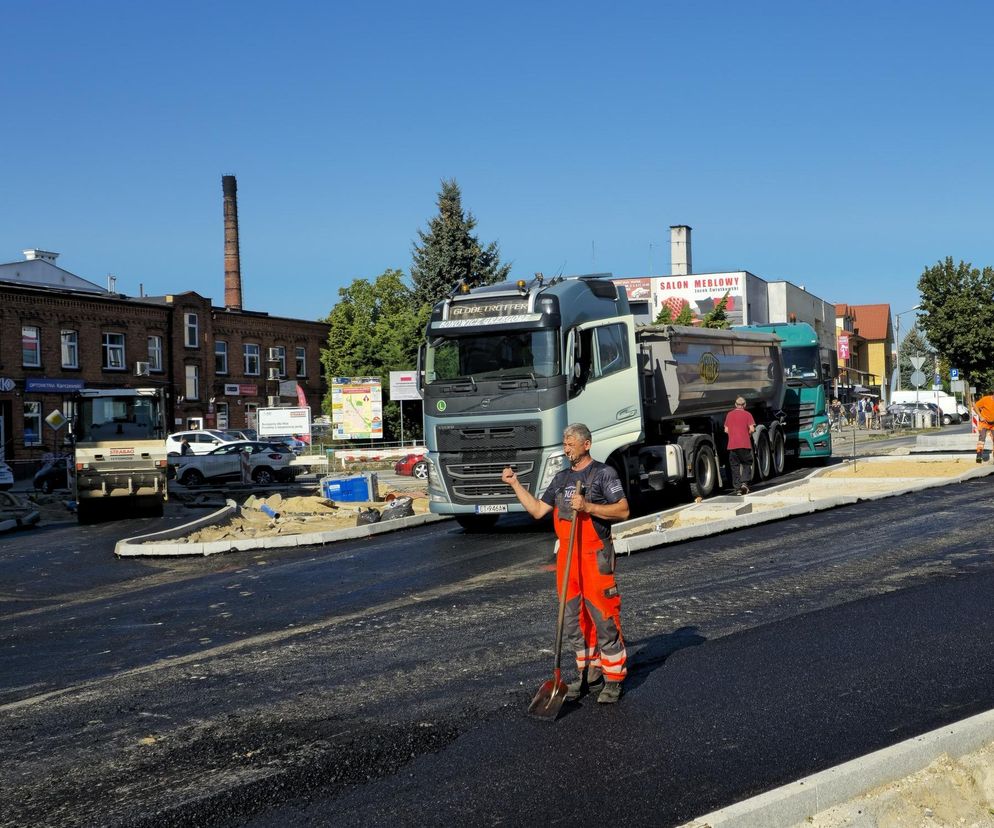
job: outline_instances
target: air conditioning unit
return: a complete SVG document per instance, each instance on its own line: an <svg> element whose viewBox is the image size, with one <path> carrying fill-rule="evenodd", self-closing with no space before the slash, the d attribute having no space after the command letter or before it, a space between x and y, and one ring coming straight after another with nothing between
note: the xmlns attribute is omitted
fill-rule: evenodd
<svg viewBox="0 0 994 828"><path fill-rule="evenodd" d="M140 361L135 363L135 376L148 376L150 373L150 362L145 362Z"/></svg>
<svg viewBox="0 0 994 828"><path fill-rule="evenodd" d="M271 347L267 349L267 361L272 362L278 362L281 360L281 356L280 349Z"/></svg>
<svg viewBox="0 0 994 828"><path fill-rule="evenodd" d="M267 403L268 407L280 407L280 396L267 396Z"/></svg>
<svg viewBox="0 0 994 828"><path fill-rule="evenodd" d="M279 380L281 376L279 368L274 367L268 369L268 380Z"/></svg>

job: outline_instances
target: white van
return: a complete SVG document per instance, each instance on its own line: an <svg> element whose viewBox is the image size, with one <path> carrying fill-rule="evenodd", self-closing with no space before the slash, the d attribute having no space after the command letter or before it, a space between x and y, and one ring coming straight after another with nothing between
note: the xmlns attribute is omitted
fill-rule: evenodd
<svg viewBox="0 0 994 828"><path fill-rule="evenodd" d="M904 390L892 392L890 403L913 403L917 401L923 403L937 403L942 413L942 425L958 424L961 420L958 406L954 397L941 391L937 392L930 389L923 388L919 390Z"/></svg>

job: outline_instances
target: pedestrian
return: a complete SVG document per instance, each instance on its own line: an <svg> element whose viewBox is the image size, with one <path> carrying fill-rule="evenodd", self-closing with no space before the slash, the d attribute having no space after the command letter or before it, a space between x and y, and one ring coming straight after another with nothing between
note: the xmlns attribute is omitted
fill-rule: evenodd
<svg viewBox="0 0 994 828"><path fill-rule="evenodd" d="M857 423L857 404L854 400L849 407L849 417L850 425L855 427Z"/></svg>
<svg viewBox="0 0 994 828"><path fill-rule="evenodd" d="M727 447L733 490L742 496L749 492L748 484L752 478L753 456L751 435L756 431L755 419L746 409L746 400L741 396L736 398L734 408L725 416L724 431L727 436Z"/></svg>
<svg viewBox="0 0 994 828"><path fill-rule="evenodd" d="M184 436L181 440L181 444L180 451L181 455L189 455L193 453L192 448L190 445L188 437Z"/></svg>
<svg viewBox="0 0 994 828"><path fill-rule="evenodd" d="M502 472L502 481L510 485L519 501L533 518L539 519L552 512L554 529L559 541L557 568L557 590L561 590L564 577L567 581L564 629L568 641L574 648L579 678L568 684L566 700L574 701L588 693L595 694L599 703L615 703L620 699L627 670L627 656L620 623L621 598L614 575L615 561L610 524L629 517L629 507L619 476L612 467L593 459L590 455L592 436L586 425L574 422L563 431L563 452L571 465L557 474L538 499L522 485L513 469L507 466ZM575 512L576 520L573 561L569 573L565 571L571 522ZM578 484L583 484L584 494L578 493Z"/></svg>
<svg viewBox="0 0 994 828"><path fill-rule="evenodd" d="M881 429L880 410L879 401L875 399L872 403L872 417L873 423L872 427L875 429Z"/></svg>
<svg viewBox="0 0 994 828"><path fill-rule="evenodd" d="M985 446L987 433L994 432L994 394L988 394L975 401L974 410L978 418L978 430L976 450L976 462L980 464L983 460L983 453ZM992 433L992 446L994 446L994 433Z"/></svg>
<svg viewBox="0 0 994 828"><path fill-rule="evenodd" d="M865 426L866 417L865 400L864 398L860 397L857 403L857 422L858 428L863 429Z"/></svg>
<svg viewBox="0 0 994 828"><path fill-rule="evenodd" d="M833 398L830 407L831 417L833 425L836 430L840 430L842 425L843 408L839 398Z"/></svg>

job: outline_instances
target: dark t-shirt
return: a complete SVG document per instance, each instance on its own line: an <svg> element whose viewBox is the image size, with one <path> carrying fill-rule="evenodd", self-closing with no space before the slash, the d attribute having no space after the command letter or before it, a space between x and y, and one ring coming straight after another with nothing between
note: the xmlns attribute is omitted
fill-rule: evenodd
<svg viewBox="0 0 994 828"><path fill-rule="evenodd" d="M569 520L572 516L571 498L575 491L577 482L582 481L586 488L585 498L592 503L609 504L618 502L624 498L623 486L616 472L612 467L598 461L594 461L581 471L566 469L558 473L540 499L551 506L558 506L560 519ZM599 537L603 540L610 538L610 522L591 515L591 519Z"/></svg>

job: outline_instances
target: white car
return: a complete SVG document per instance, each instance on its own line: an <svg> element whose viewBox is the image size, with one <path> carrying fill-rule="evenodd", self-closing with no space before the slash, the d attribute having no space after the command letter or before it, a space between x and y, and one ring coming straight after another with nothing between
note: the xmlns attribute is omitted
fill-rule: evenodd
<svg viewBox="0 0 994 828"><path fill-rule="evenodd" d="M0 490L7 490L11 489L14 483L14 477L11 469L5 462L0 462Z"/></svg>
<svg viewBox="0 0 994 828"><path fill-rule="evenodd" d="M175 457L170 458L171 464L175 466L175 478L181 484L189 487L201 485L206 481L239 481L241 477L241 461L243 455L248 454L251 478L254 482L263 486L278 482L291 482L295 473L291 465L294 455L287 448L258 441L239 441L223 445L206 454Z"/></svg>
<svg viewBox="0 0 994 828"><path fill-rule="evenodd" d="M220 446L238 441L238 439L222 431L216 430L190 430L170 434L165 440L167 454L182 454L182 439L187 438L192 453L196 455L207 454Z"/></svg>

